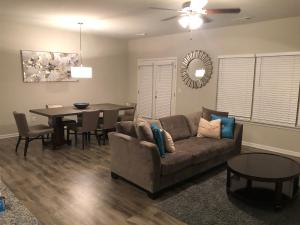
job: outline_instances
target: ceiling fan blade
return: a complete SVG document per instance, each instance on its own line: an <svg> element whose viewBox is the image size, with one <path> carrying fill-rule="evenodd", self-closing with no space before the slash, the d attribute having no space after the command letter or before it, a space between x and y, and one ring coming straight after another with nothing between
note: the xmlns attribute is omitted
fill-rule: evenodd
<svg viewBox="0 0 300 225"><path fill-rule="evenodd" d="M202 18L204 23L209 23L213 21L212 19L205 15L201 15L201 19Z"/></svg>
<svg viewBox="0 0 300 225"><path fill-rule="evenodd" d="M217 14L232 13L240 13L241 11L241 9L239 8L221 8L219 9L205 9L207 14Z"/></svg>
<svg viewBox="0 0 300 225"><path fill-rule="evenodd" d="M179 11L176 9L163 8L159 7L148 7L148 9L154 10L158 10L171 11Z"/></svg>
<svg viewBox="0 0 300 225"><path fill-rule="evenodd" d="M175 16L170 17L160 20L163 21L168 21L179 17L179 15L177 15Z"/></svg>

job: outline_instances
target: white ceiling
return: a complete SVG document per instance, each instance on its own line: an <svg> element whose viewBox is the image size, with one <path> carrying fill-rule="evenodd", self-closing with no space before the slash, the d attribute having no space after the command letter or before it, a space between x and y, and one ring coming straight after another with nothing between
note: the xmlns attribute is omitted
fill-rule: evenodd
<svg viewBox="0 0 300 225"><path fill-rule="evenodd" d="M176 13L167 11L151 10L147 8L151 6L179 9L184 0L0 0L0 20L11 20L52 27L74 30L79 30L77 22L84 21L84 30L96 32L100 34L122 38L136 38L138 33L146 33L150 36L183 32L185 31L178 26L177 19L165 22L159 20L171 16L176 15ZM214 22L204 25L202 29L225 26L244 23L248 23L285 17L300 16L300 0L210 0L206 8L217 8L240 7L242 11L240 14L226 15L210 15ZM251 17L251 20L240 21L238 19L244 17Z"/></svg>

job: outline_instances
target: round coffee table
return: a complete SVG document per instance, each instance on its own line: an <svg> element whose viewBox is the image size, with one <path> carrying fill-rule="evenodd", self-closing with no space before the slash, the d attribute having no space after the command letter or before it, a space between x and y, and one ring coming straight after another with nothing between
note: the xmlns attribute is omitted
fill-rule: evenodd
<svg viewBox="0 0 300 225"><path fill-rule="evenodd" d="M289 158L278 155L266 153L245 153L237 156L231 159L227 163L227 193L232 195L231 186L231 174L237 175L237 177L241 177L247 179L247 189L252 189L252 181L266 182L275 184L275 197L274 206L277 210L282 207L282 196L283 182L289 181L293 181L293 189L291 198L294 199L295 198L299 188L298 184L299 182L300 168L300 164L294 160Z"/></svg>

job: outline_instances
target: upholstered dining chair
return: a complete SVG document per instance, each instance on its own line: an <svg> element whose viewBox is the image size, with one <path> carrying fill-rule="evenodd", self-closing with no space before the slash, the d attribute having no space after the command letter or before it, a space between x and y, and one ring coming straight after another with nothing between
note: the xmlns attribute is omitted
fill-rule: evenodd
<svg viewBox="0 0 300 225"><path fill-rule="evenodd" d="M67 128L67 139L69 142L69 138L70 134L74 134L75 136L75 142L77 145L77 135L80 134L82 135L82 149L84 149L86 144L87 144L89 135L90 135L93 131L99 144L97 129L98 125L98 120L100 112L100 111L96 110L98 111L84 111L82 114L82 122L75 125L68 125ZM70 131L72 131L75 133L70 133Z"/></svg>
<svg viewBox="0 0 300 225"><path fill-rule="evenodd" d="M119 114L118 121L133 121L135 116L136 108L137 104L135 103L126 103L127 106L135 107L132 109L126 110L125 109L124 114L120 115Z"/></svg>
<svg viewBox="0 0 300 225"><path fill-rule="evenodd" d="M27 155L27 151L29 143L33 140L37 139L41 139L43 145L45 144L44 140L44 136L53 133L53 129L48 126L44 125L42 125L28 126L28 123L26 117L24 113L13 112L13 113L16 123L18 130L19 135L16 147L15 149L16 153L17 153L19 145L21 140L25 140L24 155L25 158Z"/></svg>
<svg viewBox="0 0 300 225"><path fill-rule="evenodd" d="M120 110L104 110L103 113L103 118L100 124L99 125L98 131L100 132L99 135L99 139L100 141L102 136L103 138L103 143L105 146L105 142L108 137L108 132L113 131L115 130L115 126L118 121L119 111Z"/></svg>

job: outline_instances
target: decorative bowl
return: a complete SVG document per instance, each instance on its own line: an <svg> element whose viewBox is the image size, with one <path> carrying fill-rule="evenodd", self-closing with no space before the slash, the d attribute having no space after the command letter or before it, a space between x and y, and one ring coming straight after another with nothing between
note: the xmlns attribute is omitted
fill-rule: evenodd
<svg viewBox="0 0 300 225"><path fill-rule="evenodd" d="M78 109L86 109L89 105L89 103L74 103L73 105Z"/></svg>

